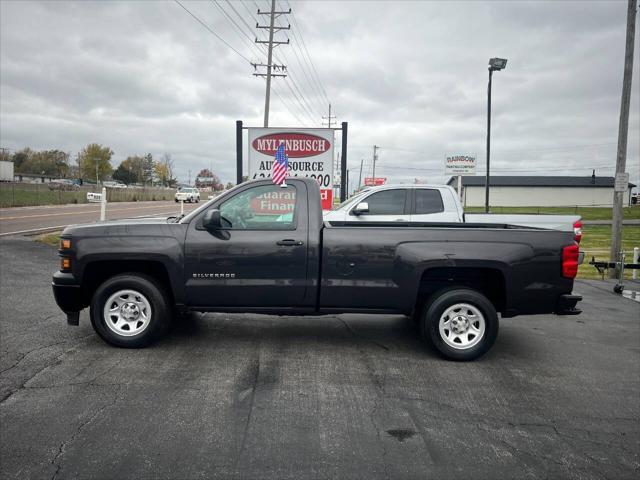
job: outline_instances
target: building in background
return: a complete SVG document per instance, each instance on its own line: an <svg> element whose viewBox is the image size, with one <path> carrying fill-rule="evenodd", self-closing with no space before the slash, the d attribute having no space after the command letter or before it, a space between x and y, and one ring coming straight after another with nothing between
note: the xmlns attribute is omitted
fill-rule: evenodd
<svg viewBox="0 0 640 480"><path fill-rule="evenodd" d="M608 207L612 206L614 185L614 177L598 177L594 175L585 177L563 176L490 176L490 206L546 206L595 206ZM485 176L462 176L462 204L466 207L480 207L485 205ZM624 195L623 205L631 205L631 190L637 185L630 183ZM451 177L446 184L457 188L457 177Z"/></svg>

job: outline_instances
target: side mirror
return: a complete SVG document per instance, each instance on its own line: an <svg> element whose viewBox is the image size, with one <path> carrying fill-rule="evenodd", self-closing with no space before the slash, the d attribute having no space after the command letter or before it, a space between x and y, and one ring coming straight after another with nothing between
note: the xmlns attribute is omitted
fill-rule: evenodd
<svg viewBox="0 0 640 480"><path fill-rule="evenodd" d="M354 215L358 215L370 212L369 211L369 207L367 202L359 202L353 211Z"/></svg>
<svg viewBox="0 0 640 480"><path fill-rule="evenodd" d="M205 214L203 220L203 227L207 230L218 230L222 229L222 224L220 212L218 209L209 209Z"/></svg>

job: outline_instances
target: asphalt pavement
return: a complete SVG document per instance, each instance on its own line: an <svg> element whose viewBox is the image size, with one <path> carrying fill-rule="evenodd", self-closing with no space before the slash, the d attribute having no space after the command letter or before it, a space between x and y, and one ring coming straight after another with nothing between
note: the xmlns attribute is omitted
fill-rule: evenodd
<svg viewBox="0 0 640 480"><path fill-rule="evenodd" d="M0 236L4 236L21 233L34 233L42 231L60 230L67 226L72 224L89 223L99 221L100 215L100 204L92 203L90 204L53 205L46 206L6 208L0 209ZM181 208L180 204L173 201L154 201L152 202L115 202L107 204L106 213L106 219L118 219L144 216L169 215L180 214ZM187 213L202 204L196 204L184 203L184 212Z"/></svg>
<svg viewBox="0 0 640 480"><path fill-rule="evenodd" d="M496 345L490 353L472 364L444 361L421 342L411 321L401 316L340 315L308 318L220 314L194 315L175 326L168 338L144 350L122 350L105 345L94 333L84 312L79 327L67 326L51 295L50 276L57 266L56 249L21 238L3 238L0 243L0 479L50 478L117 479L274 478L434 479L569 478L579 479L638 478L640 467L640 303L614 295L607 282L578 281L575 290L584 295L583 315L563 317L547 315L504 319Z"/></svg>

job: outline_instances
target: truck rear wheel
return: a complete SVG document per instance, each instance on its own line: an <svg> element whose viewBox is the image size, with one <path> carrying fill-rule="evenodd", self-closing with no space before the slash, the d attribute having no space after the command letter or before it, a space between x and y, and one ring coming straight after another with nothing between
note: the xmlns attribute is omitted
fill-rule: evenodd
<svg viewBox="0 0 640 480"><path fill-rule="evenodd" d="M495 342L499 328L499 322L497 313L492 303L482 294L478 291L466 288L456 288L445 290L436 294L430 299L428 307L425 309L421 323L421 332L424 340L430 343L445 357L452 360L465 361L476 359L488 351Z"/></svg>
<svg viewBox="0 0 640 480"><path fill-rule="evenodd" d="M167 330L170 320L169 309L162 289L149 277L135 273L116 275L107 280L96 290L91 303L90 312L91 322L94 329L99 336L108 343L119 347L132 348L138 348L147 346L159 338Z"/></svg>

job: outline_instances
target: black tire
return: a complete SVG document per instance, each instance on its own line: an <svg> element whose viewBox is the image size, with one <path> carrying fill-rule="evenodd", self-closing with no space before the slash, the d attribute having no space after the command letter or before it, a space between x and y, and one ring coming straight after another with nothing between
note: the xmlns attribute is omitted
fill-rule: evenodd
<svg viewBox="0 0 640 480"><path fill-rule="evenodd" d="M497 313L492 303L480 292L467 288L452 288L438 292L429 298L427 306L423 311L420 327L422 336L425 341L432 345L446 358L458 361L468 361L476 359L486 353L494 345L499 329L499 322ZM484 333L477 338L469 330L462 336L471 339L468 347L462 345L454 347L448 343L457 343L450 340L453 338L461 343L460 338L456 339L452 331L448 330L452 336L449 341L445 340L447 329L441 335L440 328L440 319L450 307L464 304L469 305L480 313L484 324ZM463 308L460 312L467 321L466 313Z"/></svg>
<svg viewBox="0 0 640 480"><path fill-rule="evenodd" d="M175 203L178 203L180 201L177 199L175 199Z"/></svg>
<svg viewBox="0 0 640 480"><path fill-rule="evenodd" d="M200 200L198 196L196 199L196 203L199 203Z"/></svg>
<svg viewBox="0 0 640 480"><path fill-rule="evenodd" d="M115 346L127 348L141 348L149 345L160 338L168 329L171 321L170 308L167 302L164 290L150 277L136 273L126 273L112 277L99 286L93 296L90 308L90 316L92 325L97 334L108 343ZM140 293L149 304L151 312L146 327L136 334L128 336L120 335L107 325L103 312L106 303L112 295L124 290L128 290Z"/></svg>

